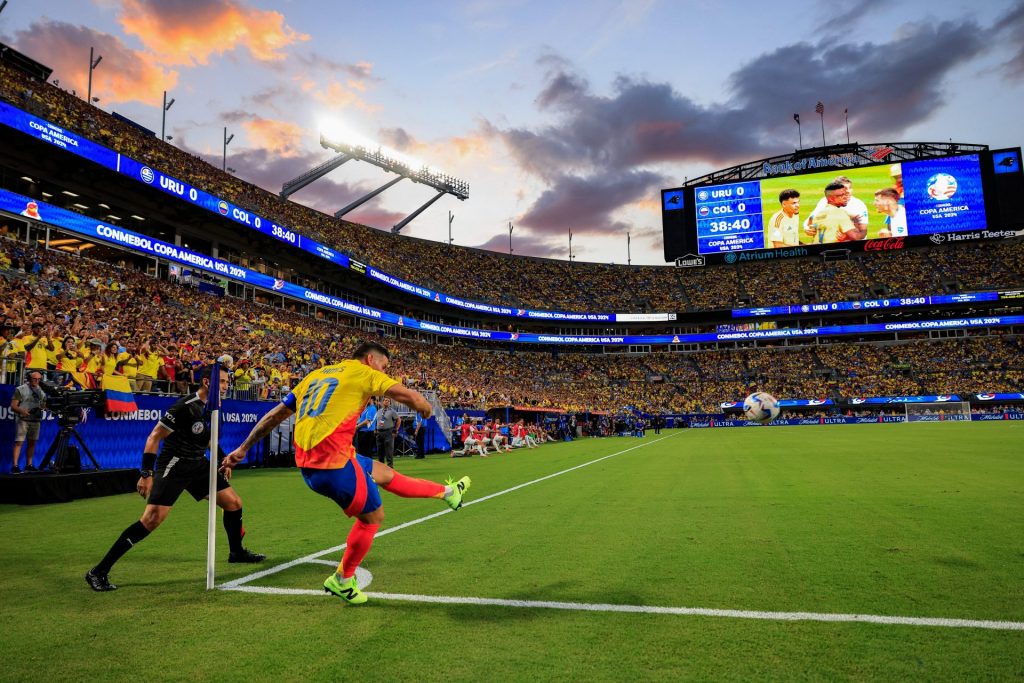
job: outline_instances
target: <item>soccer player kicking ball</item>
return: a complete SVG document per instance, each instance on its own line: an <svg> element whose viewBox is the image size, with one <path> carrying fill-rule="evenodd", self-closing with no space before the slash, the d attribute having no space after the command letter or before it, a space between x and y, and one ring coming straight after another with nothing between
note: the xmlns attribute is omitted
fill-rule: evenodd
<svg viewBox="0 0 1024 683"><path fill-rule="evenodd" d="M318 369L306 376L284 400L264 416L241 445L224 459L221 470L226 473L245 458L247 451L293 413L297 415L294 430L296 462L307 485L314 491L335 501L347 516L356 518L347 540L346 549L337 571L324 581L324 590L352 604L363 604L368 598L358 587L355 576L356 569L367 554L384 517L379 487L403 498L440 498L454 510L458 510L471 483L469 476L442 484L405 476L384 464L356 453L352 443L359 416L371 396L385 396L413 408L425 419L431 416L431 406L422 394L397 382L384 373L390 361L390 353L383 345L363 342L353 354L353 359Z"/></svg>

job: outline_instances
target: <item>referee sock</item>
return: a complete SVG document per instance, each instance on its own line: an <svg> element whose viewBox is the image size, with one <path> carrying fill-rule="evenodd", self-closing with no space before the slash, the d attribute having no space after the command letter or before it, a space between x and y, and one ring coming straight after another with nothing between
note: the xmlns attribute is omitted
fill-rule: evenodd
<svg viewBox="0 0 1024 683"><path fill-rule="evenodd" d="M400 497L413 498L443 498L445 494L445 486L431 481L408 477L395 471L392 481L382 488Z"/></svg>
<svg viewBox="0 0 1024 683"><path fill-rule="evenodd" d="M146 538L151 533L139 520L124 530L101 561L92 570L94 574L103 576L107 575L115 563L136 544Z"/></svg>
<svg viewBox="0 0 1024 683"><path fill-rule="evenodd" d="M348 535L346 549L339 567L338 572L344 581L354 576L357 568L371 548L374 537L380 526L379 524L367 524L357 519Z"/></svg>
<svg viewBox="0 0 1024 683"><path fill-rule="evenodd" d="M223 525L228 537L230 551L234 553L243 551L242 540L244 533L242 521L242 516L243 512L240 507L238 510L230 511L225 510L223 514Z"/></svg>

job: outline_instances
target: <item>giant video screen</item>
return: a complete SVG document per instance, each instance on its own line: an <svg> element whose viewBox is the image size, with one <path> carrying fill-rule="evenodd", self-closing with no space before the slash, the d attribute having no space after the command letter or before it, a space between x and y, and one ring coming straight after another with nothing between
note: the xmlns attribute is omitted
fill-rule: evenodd
<svg viewBox="0 0 1024 683"><path fill-rule="evenodd" d="M986 225L980 158L976 154L817 172L759 180L697 187L693 194L698 255L780 248L985 229Z"/></svg>

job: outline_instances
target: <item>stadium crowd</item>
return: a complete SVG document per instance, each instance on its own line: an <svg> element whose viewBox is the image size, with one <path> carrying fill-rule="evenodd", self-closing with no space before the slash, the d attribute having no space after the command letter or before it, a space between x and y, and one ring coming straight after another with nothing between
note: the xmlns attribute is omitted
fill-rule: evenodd
<svg viewBox="0 0 1024 683"><path fill-rule="evenodd" d="M233 389L239 398L277 398L312 369L347 357L360 339L377 338L395 351L391 372L410 386L437 391L445 407L484 408L515 405L578 411L615 411L628 406L651 412L716 412L721 402L739 399L755 388L783 397L807 398L1019 391L1024 384L1024 342L1018 337L998 336L891 344L849 344L645 354L529 351L522 347L472 348L458 340L446 345L381 336L379 331L360 329L354 319L319 320L296 312L202 292L190 285L160 280L129 268L0 239L0 340L8 368L14 369L27 359L30 368L84 372L98 379L108 372L127 376L134 389L184 393L204 366L225 353L234 357Z"/></svg>
<svg viewBox="0 0 1024 683"><path fill-rule="evenodd" d="M52 84L40 82L0 62L0 96L13 104L282 224L398 277L464 298L495 304L538 309L600 312L712 310L747 305L758 306L898 296L928 295L953 289L964 290L1024 286L1024 243L1015 240L982 245L945 245L942 249L912 250L857 255L849 261L825 265L804 259L777 263L741 263L731 267L686 269L646 266L631 267L517 257L390 234L323 214L250 184L111 115Z"/></svg>

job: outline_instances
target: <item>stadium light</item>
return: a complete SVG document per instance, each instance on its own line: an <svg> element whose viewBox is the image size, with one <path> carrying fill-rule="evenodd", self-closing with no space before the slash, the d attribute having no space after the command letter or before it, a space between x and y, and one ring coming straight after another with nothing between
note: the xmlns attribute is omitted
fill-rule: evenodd
<svg viewBox="0 0 1024 683"><path fill-rule="evenodd" d="M92 73L102 60L102 55L97 55L94 60L94 48L90 47L88 79L87 102L92 103L93 101L91 93L92 89Z"/></svg>
<svg viewBox="0 0 1024 683"><path fill-rule="evenodd" d="M439 191L453 195L462 200L468 199L469 184L448 174L432 169L428 164L416 158L389 148L335 124L327 124L321 129L320 140L321 146L350 156L377 166L383 169L409 178L415 182L425 184Z"/></svg>
<svg viewBox="0 0 1024 683"><path fill-rule="evenodd" d="M176 100L173 98L168 102L167 97L167 93L166 89L163 93L162 122L161 127L161 139L165 140L169 140L170 138L166 136L165 130L166 122L166 112L172 107Z"/></svg>
<svg viewBox="0 0 1024 683"><path fill-rule="evenodd" d="M224 127L223 150L222 167L222 171L226 172L227 168L226 163L226 152L228 144L233 140L234 134L228 136L226 127Z"/></svg>

